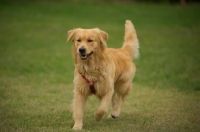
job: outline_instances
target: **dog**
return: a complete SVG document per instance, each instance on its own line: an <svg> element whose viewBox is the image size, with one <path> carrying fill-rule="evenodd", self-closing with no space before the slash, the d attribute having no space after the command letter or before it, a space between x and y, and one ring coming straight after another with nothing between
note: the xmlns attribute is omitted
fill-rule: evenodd
<svg viewBox="0 0 200 132"><path fill-rule="evenodd" d="M112 109L109 117L115 118L119 117L122 105L125 97L129 92L132 86L132 80L134 76L136 71L136 67L132 60L139 57L139 45L136 32L134 26L130 20L126 20L125 25L125 33L124 42L122 47L118 49L108 48L106 42L108 38L108 34L104 31L97 28L89 29L83 29L79 28L68 31L68 37L67 42L71 41L73 42L72 51L74 59L75 66L74 75L74 99L72 104L73 108L73 117L75 122L72 130L81 130L83 125L83 117L84 109L88 96L92 95L96 95L100 100L98 108L95 114L95 118L98 122L102 119L107 111L110 102L112 102Z"/></svg>

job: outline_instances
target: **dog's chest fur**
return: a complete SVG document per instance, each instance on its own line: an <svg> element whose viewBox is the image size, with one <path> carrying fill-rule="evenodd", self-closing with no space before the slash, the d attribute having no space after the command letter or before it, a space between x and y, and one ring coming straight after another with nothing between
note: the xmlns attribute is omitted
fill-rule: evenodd
<svg viewBox="0 0 200 132"><path fill-rule="evenodd" d="M107 71L106 65L102 65L96 66L88 65L82 64L84 65L78 64L77 63L76 67L79 73L84 74L85 77L92 82L102 81L102 80L106 79Z"/></svg>

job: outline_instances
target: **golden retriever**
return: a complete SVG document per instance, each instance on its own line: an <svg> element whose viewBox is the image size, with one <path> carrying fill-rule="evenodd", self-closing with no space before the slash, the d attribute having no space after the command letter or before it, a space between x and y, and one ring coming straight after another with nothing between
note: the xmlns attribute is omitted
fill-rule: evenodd
<svg viewBox="0 0 200 132"><path fill-rule="evenodd" d="M105 32L97 28L91 29L83 29L79 28L68 31L68 37L67 41L71 41L74 43L72 47L72 51L74 58L75 65L74 78L74 90L73 111L73 116L75 123L73 127L74 130L81 130L83 125L83 115L84 109L88 96L92 95L96 95L100 100L98 108L95 114L95 119L98 121L102 119L104 115L107 111L110 102L112 102L112 110L109 117L115 118L119 117L122 105L125 97L129 92L132 86L132 80L135 74L136 68L132 60L133 59L139 57L139 45L135 29L131 21L126 19L125 28L125 32L124 43L122 48L117 49L111 48L107 48L106 42L108 38L108 34Z"/></svg>

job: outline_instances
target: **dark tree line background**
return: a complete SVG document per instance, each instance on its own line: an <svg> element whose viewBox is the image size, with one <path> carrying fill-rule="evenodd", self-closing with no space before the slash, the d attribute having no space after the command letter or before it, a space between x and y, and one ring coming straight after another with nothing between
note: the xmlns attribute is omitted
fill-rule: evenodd
<svg viewBox="0 0 200 132"><path fill-rule="evenodd" d="M22 2L35 1L35 2L38 1L53 1L57 2L61 1L76 2L96 2L100 1L109 2L116 2L120 3L129 2L134 2L138 3L142 2L149 3L164 3L177 4L181 4L183 5L191 3L200 3L200 0L0 0L0 3L18 2Z"/></svg>
<svg viewBox="0 0 200 132"><path fill-rule="evenodd" d="M139 2L152 3L163 3L178 4L182 4L183 5L189 3L200 3L200 0L97 0L98 1L103 1L107 2L105 1L110 2L120 2L118 3L123 2L121 3L126 2L134 2L141 3ZM86 0L71 0L74 1L88 1ZM94 0L92 0L94 1L96 1Z"/></svg>
<svg viewBox="0 0 200 132"><path fill-rule="evenodd" d="M133 0L131 1L142 2L148 2L161 3L179 3L183 4L190 3L195 3L200 2L200 0Z"/></svg>
<svg viewBox="0 0 200 132"><path fill-rule="evenodd" d="M137 3L141 2L154 3L166 3L177 4L175 3L179 4L177 3L182 4L184 4L182 5L189 3L199 3L200 1L200 0L108 0L109 1L115 1L122 2L126 1L133 2L139 2ZM105 0L103 0L105 1L107 1Z"/></svg>

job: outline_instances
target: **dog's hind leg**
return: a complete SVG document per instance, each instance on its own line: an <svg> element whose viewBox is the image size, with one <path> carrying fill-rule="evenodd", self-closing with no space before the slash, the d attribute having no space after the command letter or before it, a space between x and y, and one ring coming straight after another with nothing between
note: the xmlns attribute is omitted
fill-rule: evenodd
<svg viewBox="0 0 200 132"><path fill-rule="evenodd" d="M112 97L112 107L114 107L116 105L117 101L117 96L115 91Z"/></svg>
<svg viewBox="0 0 200 132"><path fill-rule="evenodd" d="M123 105L126 94L127 95L131 88L131 82L128 86L128 88L126 83L126 85L120 85L122 86L120 87L124 87L122 88L124 89L125 86L127 87L126 90L125 91L123 90L124 91L123 92L119 90L117 93L118 95L118 99L116 101L115 105L114 105L110 115L112 118L118 118L120 114L122 105Z"/></svg>

